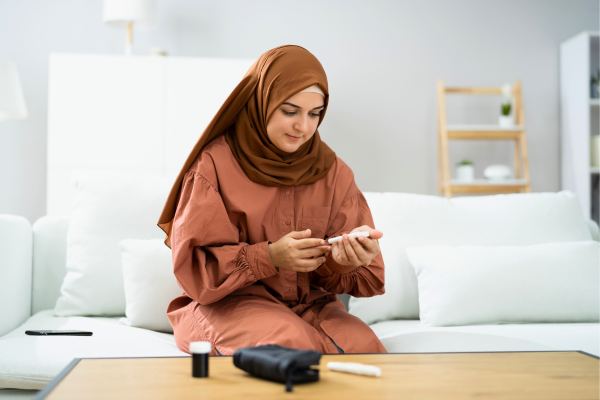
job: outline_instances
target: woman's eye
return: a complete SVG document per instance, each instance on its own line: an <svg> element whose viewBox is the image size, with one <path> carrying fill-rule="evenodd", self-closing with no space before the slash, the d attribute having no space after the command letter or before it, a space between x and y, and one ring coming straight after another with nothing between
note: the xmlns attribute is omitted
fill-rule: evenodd
<svg viewBox="0 0 600 400"><path fill-rule="evenodd" d="M294 115L297 113L295 112L290 112L283 110L282 111L284 114L289 116Z"/></svg>
<svg viewBox="0 0 600 400"><path fill-rule="evenodd" d="M320 117L320 114L312 114L311 112L311 116L316 117Z"/></svg>

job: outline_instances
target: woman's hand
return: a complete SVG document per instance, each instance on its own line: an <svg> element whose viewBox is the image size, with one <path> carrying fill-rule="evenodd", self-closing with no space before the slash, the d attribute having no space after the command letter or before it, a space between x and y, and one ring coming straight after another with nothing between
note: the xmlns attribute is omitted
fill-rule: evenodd
<svg viewBox="0 0 600 400"><path fill-rule="evenodd" d="M311 232L309 228L305 231L294 231L284 236L276 242L268 245L268 249L273 265L278 268L298 272L310 272L316 269L324 263L331 248L326 242L322 245L324 241L321 239L310 238Z"/></svg>
<svg viewBox="0 0 600 400"><path fill-rule="evenodd" d="M362 266L368 266L375 257L380 253L380 249L378 241L384 233L365 225L354 229L350 232L369 231L369 237L357 237L359 238L350 237L346 234L342 235L342 240L333 244L332 251L333 258L338 264L355 267Z"/></svg>

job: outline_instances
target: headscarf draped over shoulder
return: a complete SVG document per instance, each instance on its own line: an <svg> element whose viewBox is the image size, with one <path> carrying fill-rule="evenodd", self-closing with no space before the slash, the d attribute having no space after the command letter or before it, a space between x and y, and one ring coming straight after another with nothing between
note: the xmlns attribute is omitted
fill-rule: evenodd
<svg viewBox="0 0 600 400"><path fill-rule="evenodd" d="M269 140L266 129L268 119L280 105L295 94L317 83L325 95L325 106L320 115L319 126L323 120L329 100L327 77L322 66L315 56L302 47L290 45L285 45L265 52L250 68L242 80L228 97L201 135L187 158L172 187L157 225L166 233L165 244L171 248L170 238L173 220L179 199L183 177L204 147L217 136L224 134L233 154L250 180L266 186L293 186L313 183L325 176L335 161L336 155L320 138L318 131L294 153L287 153L279 149Z"/></svg>

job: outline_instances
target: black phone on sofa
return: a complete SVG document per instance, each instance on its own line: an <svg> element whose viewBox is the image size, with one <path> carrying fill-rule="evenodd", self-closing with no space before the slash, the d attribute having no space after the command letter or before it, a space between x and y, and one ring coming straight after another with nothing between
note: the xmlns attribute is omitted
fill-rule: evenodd
<svg viewBox="0 0 600 400"><path fill-rule="evenodd" d="M28 335L41 336L62 336L60 335L69 336L92 336L93 333L88 331L68 330L28 330L24 333Z"/></svg>

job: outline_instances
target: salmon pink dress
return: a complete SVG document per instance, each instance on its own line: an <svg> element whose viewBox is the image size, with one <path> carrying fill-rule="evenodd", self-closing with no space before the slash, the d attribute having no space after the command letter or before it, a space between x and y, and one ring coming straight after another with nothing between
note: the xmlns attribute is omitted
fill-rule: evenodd
<svg viewBox="0 0 600 400"><path fill-rule="evenodd" d="M232 355L237 348L273 344L300 349L310 349L328 353L366 353L386 353L385 349L368 325L346 311L336 294L349 294L355 297L369 297L384 294L384 264L381 254L377 255L369 266L351 267L340 265L329 256L324 265L309 273L280 270L273 265L268 252L268 246L290 232L311 229L313 238L326 238L341 235L363 225L374 227L370 210L363 195L355 184L352 170L338 157L325 177L314 183L296 186L266 186L251 181L239 165L223 135L208 144L200 153L183 178L178 205L174 216L171 243L174 272L183 294L170 303L167 314L174 331L177 346L184 352L189 352L189 342L208 341L214 345L211 355Z"/></svg>

